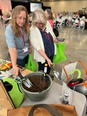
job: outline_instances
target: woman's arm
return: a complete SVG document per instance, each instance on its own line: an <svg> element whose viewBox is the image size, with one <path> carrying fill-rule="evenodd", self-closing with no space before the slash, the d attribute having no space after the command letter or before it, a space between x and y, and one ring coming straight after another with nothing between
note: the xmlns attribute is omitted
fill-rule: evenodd
<svg viewBox="0 0 87 116"><path fill-rule="evenodd" d="M18 74L18 69L16 61L17 59L17 51L16 51L15 38L14 40L15 36L12 29L10 23L6 28L5 33L6 41L8 48L10 54L11 60L13 67L14 74L17 76Z"/></svg>
<svg viewBox="0 0 87 116"><path fill-rule="evenodd" d="M53 63L51 61L47 56L43 50L41 49L38 50L38 51L42 57L46 60L49 66L51 67Z"/></svg>
<svg viewBox="0 0 87 116"><path fill-rule="evenodd" d="M18 73L18 68L16 63L17 61L17 57L16 48L9 48L9 51L10 55L13 68L14 73L17 77Z"/></svg>

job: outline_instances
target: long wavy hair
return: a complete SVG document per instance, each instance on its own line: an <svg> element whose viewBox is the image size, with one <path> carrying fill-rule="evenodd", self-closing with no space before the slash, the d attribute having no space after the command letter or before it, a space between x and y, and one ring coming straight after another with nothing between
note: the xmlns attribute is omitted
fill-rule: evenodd
<svg viewBox="0 0 87 116"><path fill-rule="evenodd" d="M25 31L27 35L29 35L29 31L28 22L28 13L27 9L23 6L21 5L19 5L15 7L12 11L12 15L11 24L14 34L18 37L20 36L19 26L17 25L16 20L18 13L19 15L21 11L25 11L26 13L26 20L24 26Z"/></svg>

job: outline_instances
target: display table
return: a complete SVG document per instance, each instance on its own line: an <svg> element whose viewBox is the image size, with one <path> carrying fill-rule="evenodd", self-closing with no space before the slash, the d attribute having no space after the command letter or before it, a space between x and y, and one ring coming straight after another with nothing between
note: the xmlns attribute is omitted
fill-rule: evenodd
<svg viewBox="0 0 87 116"><path fill-rule="evenodd" d="M44 103L49 104L60 104L61 102L59 98L62 92L62 86L57 83L53 82L52 88L50 90L47 96L44 100L37 102L31 101L25 94L25 99L22 104L22 106L26 106L31 105ZM72 93L72 98L73 96L72 101L72 103L70 104L74 105L78 114L78 116L85 116L86 108L86 97L82 94L79 93L72 90L71 89Z"/></svg>
<svg viewBox="0 0 87 116"><path fill-rule="evenodd" d="M25 94L25 98L21 106L25 106L37 104L43 103L50 104L61 104L61 102L59 98L62 93L62 85L61 85L57 83L53 82L53 84L47 96L44 100L37 102L31 101ZM86 110L86 97L82 94L79 93L72 90L71 89L72 93L72 103L70 104L74 105L78 114L78 116L85 116ZM32 71L25 69L22 71L22 74L26 75L30 73L32 73ZM7 76L7 73L6 74Z"/></svg>
<svg viewBox="0 0 87 116"><path fill-rule="evenodd" d="M12 63L9 61L2 59L0 59L0 79L3 79L5 77L9 77L14 79L15 77L15 75L13 73ZM32 71L27 69L24 67L19 67L22 71L22 73L24 76L30 73L32 73ZM10 63L10 67L9 65Z"/></svg>

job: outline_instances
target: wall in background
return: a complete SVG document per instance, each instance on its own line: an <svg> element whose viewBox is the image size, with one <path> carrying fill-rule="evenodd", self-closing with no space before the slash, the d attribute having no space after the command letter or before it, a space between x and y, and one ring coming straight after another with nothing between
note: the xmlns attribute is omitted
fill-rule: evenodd
<svg viewBox="0 0 87 116"><path fill-rule="evenodd" d="M16 5L24 5L30 13L31 8L30 10L30 5L31 7L30 3L37 3L33 5L34 9L36 7L41 7L39 6L43 7L43 3L39 2L34 1L36 2L32 1L31 2L26 0L28 2L25 2L25 0L0 0L0 9L2 10L2 14L3 13L9 12L8 11L13 9Z"/></svg>
<svg viewBox="0 0 87 116"><path fill-rule="evenodd" d="M11 3L10 0L0 0L0 10L1 8L3 13L8 11L12 9L11 7Z"/></svg>
<svg viewBox="0 0 87 116"><path fill-rule="evenodd" d="M69 12L70 11L71 12L75 12L79 10L82 10L82 8L87 7L87 0L81 0L83 1L75 0L73 1L60 1L56 2L58 1L52 2L43 2L43 5L46 6L50 6L53 11L56 12L60 12L64 11Z"/></svg>
<svg viewBox="0 0 87 116"><path fill-rule="evenodd" d="M87 0L81 0L83 1L75 0L73 1L62 1L48 2L43 2L43 4L44 6L51 7L51 8L54 12L58 12L67 11L65 12L69 11L67 12L71 11L69 12L75 12L79 10L82 10L82 8L87 7ZM12 9L10 0L0 0L0 9L2 9L2 12L6 12Z"/></svg>
<svg viewBox="0 0 87 116"><path fill-rule="evenodd" d="M19 1L21 0L11 0L12 10L15 6L20 5L22 5L26 7L28 11L28 13L32 12L36 9L38 8L42 8L43 6L44 5L40 2L33 2L35 1L31 2L33 1L29 2L31 1L26 1L26 2L23 0Z"/></svg>

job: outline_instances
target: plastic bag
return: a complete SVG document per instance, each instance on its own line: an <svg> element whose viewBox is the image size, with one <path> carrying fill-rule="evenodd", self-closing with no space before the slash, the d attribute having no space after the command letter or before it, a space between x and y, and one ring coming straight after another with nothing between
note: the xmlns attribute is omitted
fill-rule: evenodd
<svg viewBox="0 0 87 116"><path fill-rule="evenodd" d="M37 70L37 63L34 61L33 60L32 55L29 55L28 62L25 66L25 68L26 68L32 71L36 72Z"/></svg>
<svg viewBox="0 0 87 116"><path fill-rule="evenodd" d="M62 68L61 79L66 82L66 80L69 80L71 78L69 76L74 69L76 69L76 68L78 61L74 62L73 62L66 65Z"/></svg>
<svg viewBox="0 0 87 116"><path fill-rule="evenodd" d="M80 60L79 60L75 62L71 62L62 67L61 79L65 82L70 80L74 78L78 78L79 77L80 78L87 79L87 69L83 62ZM71 72L75 71L74 72L74 73ZM79 73L79 71L80 71L80 72ZM84 72L85 72L85 73L84 74ZM80 75L80 73L81 73L81 74Z"/></svg>
<svg viewBox="0 0 87 116"><path fill-rule="evenodd" d="M66 60L66 57L64 53L65 49L65 44L63 43L56 43L56 55L54 55L53 59L53 63L56 64L62 62Z"/></svg>

